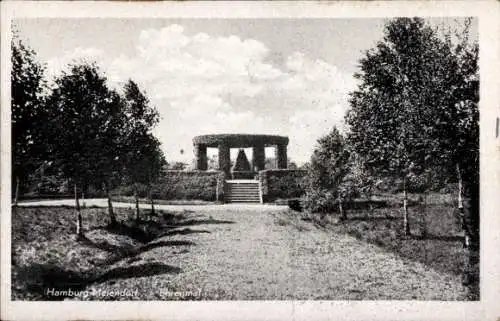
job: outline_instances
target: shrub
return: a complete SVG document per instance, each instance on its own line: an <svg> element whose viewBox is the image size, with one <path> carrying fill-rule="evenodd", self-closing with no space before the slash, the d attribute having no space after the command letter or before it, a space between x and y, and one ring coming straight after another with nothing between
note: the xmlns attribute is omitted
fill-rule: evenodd
<svg viewBox="0 0 500 321"><path fill-rule="evenodd" d="M338 197L332 191L316 189L308 189L304 201L304 207L310 211L314 213L314 212L318 212L327 213L336 212L338 208Z"/></svg>
<svg viewBox="0 0 500 321"><path fill-rule="evenodd" d="M159 183L154 185L153 190L154 197L161 199L195 199L209 201L215 201L216 199L218 177L220 176L220 172L189 171L191 172L177 171L167 171L163 177L159 181Z"/></svg>
<svg viewBox="0 0 500 321"><path fill-rule="evenodd" d="M302 209L302 205L300 199L292 199L288 200L288 207L293 210L296 211L301 212L303 208Z"/></svg>
<svg viewBox="0 0 500 321"><path fill-rule="evenodd" d="M263 197L265 202L274 201L277 199L282 199L299 198L305 194L304 185L304 178L308 171L302 170L276 169L271 169L267 170L259 171L259 179L262 185Z"/></svg>
<svg viewBox="0 0 500 321"><path fill-rule="evenodd" d="M341 186L348 172L348 168L347 163L350 157L344 138L336 128L332 128L334 129L327 135L318 139L318 144L312 155L310 164L305 181L305 188L306 192L305 203L306 208L312 212L333 212L339 198L345 197L343 194L350 194L349 189Z"/></svg>
<svg viewBox="0 0 500 321"><path fill-rule="evenodd" d="M177 199L188 200L195 200L214 201L223 197L223 192L222 183L224 180L224 173L216 171L178 171L170 170L163 173L157 183L153 184L152 189L152 194L155 199L170 200ZM133 196L133 185L120 187L114 191L114 195L129 196ZM139 197L148 197L148 188L144 185L139 185Z"/></svg>
<svg viewBox="0 0 500 321"><path fill-rule="evenodd" d="M125 196L134 196L134 185L130 184L132 185L128 185L120 186L115 189L111 192L112 195ZM139 197L143 198L148 196L148 188L146 185L142 184L136 184L137 192Z"/></svg>

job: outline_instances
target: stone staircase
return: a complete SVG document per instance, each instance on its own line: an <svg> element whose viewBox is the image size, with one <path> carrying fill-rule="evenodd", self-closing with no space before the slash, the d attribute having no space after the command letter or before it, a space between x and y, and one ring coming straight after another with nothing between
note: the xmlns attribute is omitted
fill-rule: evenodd
<svg viewBox="0 0 500 321"><path fill-rule="evenodd" d="M225 189L225 203L262 203L260 193L259 186L259 182L256 180L226 180Z"/></svg>

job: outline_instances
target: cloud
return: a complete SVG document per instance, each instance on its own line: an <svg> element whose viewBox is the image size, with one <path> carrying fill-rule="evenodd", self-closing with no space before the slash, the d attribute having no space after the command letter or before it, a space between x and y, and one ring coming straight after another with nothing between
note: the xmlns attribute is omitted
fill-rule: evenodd
<svg viewBox="0 0 500 321"><path fill-rule="evenodd" d="M136 51L127 55L123 54L117 57L106 57L104 52L95 48L78 48L50 61L53 72L68 62L84 56L97 61L102 67L113 86L118 87L130 78L143 87L163 118L155 132L162 141L168 160L191 161L192 136L213 133L255 133L288 135L290 139L289 154L295 161L302 162L307 161L317 138L327 133L334 125L341 126L346 104L346 94L354 85L351 75L344 75L337 67L320 59L311 59L299 52L292 54L284 60L282 65L273 65L268 58L273 52L263 43L255 39L243 39L237 36L212 36L205 33L189 34L182 26L174 24L164 28L143 30L136 40ZM180 150L186 151L181 155Z"/></svg>
<svg viewBox="0 0 500 321"><path fill-rule="evenodd" d="M142 31L138 40L137 55L133 57L121 56L112 63L108 70L111 79L122 80L134 75L137 81L143 83L149 90L151 95L155 98L181 99L201 93L205 95L221 95L228 92L252 97L263 88L259 82L262 78L266 80L280 77L281 71L263 61L269 50L261 42L251 39L243 40L236 36L224 37L212 37L201 32L193 36L185 35L183 27L175 24L159 30L151 29Z"/></svg>
<svg viewBox="0 0 500 321"><path fill-rule="evenodd" d="M69 65L82 62L96 62L101 65L104 58L104 53L101 49L93 48L87 48L77 47L72 50L66 51L61 56L52 58L47 61L47 74L51 79L60 75L64 71L66 71Z"/></svg>

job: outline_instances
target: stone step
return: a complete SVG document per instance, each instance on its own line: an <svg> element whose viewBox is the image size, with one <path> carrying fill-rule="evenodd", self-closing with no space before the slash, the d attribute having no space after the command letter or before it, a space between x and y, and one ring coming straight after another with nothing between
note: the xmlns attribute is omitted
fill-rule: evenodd
<svg viewBox="0 0 500 321"><path fill-rule="evenodd" d="M255 203L260 204L260 200L228 200L228 203Z"/></svg>
<svg viewBox="0 0 500 321"><path fill-rule="evenodd" d="M239 196L244 196L259 197L259 193L227 193L225 194L229 197L230 196L238 197Z"/></svg>
<svg viewBox="0 0 500 321"><path fill-rule="evenodd" d="M235 189L252 190L257 190L260 188L257 186L228 186L228 189Z"/></svg>
<svg viewBox="0 0 500 321"><path fill-rule="evenodd" d="M260 194L259 191L226 191L226 193L224 194L229 195L233 194L238 195L258 195Z"/></svg>
<svg viewBox="0 0 500 321"><path fill-rule="evenodd" d="M226 181L225 198L226 203L260 203L260 197L259 182L254 180L231 180Z"/></svg>
<svg viewBox="0 0 500 321"><path fill-rule="evenodd" d="M247 191L257 191L260 189L257 187L232 187L228 186L227 190L230 191L230 190Z"/></svg>
<svg viewBox="0 0 500 321"><path fill-rule="evenodd" d="M246 199L259 200L261 199L257 196L249 196L251 195L244 196L242 195L238 196L234 195L236 196L227 196L226 199L233 199L231 200L238 199Z"/></svg>

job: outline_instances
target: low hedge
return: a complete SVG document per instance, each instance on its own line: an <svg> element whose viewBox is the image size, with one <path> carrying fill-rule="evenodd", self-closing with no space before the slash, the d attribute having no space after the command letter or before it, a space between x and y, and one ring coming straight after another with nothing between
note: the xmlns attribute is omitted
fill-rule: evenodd
<svg viewBox="0 0 500 321"><path fill-rule="evenodd" d="M306 176L307 172L306 170L276 169L270 169L268 170L259 171L259 180L261 184L264 202L271 202L280 199L285 199L298 198L304 195L305 192L303 184L304 177Z"/></svg>
<svg viewBox="0 0 500 321"><path fill-rule="evenodd" d="M192 200L215 201L223 199L223 189L224 173L219 171L176 171L172 170L164 173L157 183L153 185L152 190L153 198L165 200ZM124 186L115 190L114 194L118 196L133 196L134 191L133 186ZM148 197L148 191L147 186L139 185L139 197Z"/></svg>

